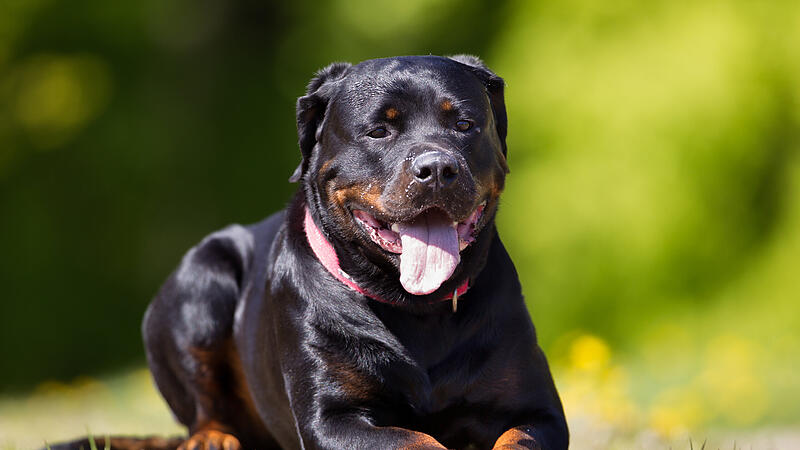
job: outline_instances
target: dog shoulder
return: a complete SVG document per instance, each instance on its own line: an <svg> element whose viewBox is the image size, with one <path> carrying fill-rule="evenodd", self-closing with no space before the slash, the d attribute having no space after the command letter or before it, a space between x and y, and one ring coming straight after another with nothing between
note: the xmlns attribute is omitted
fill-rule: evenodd
<svg viewBox="0 0 800 450"><path fill-rule="evenodd" d="M228 284L231 291L239 291L244 286L247 276L258 257L267 253L284 219L285 211L278 211L260 222L250 225L232 224L205 237L184 255L180 264L173 276L179 284L186 285L201 290L213 285Z"/></svg>

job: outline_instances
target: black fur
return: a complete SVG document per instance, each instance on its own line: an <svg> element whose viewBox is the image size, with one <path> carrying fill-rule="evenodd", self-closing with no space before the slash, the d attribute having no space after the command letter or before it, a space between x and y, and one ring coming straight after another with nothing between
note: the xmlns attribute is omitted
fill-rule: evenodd
<svg viewBox="0 0 800 450"><path fill-rule="evenodd" d="M503 438L523 448L566 449L568 436L562 408L523 299L515 269L497 234L494 219L506 172L506 117L502 80L472 56L448 58L429 56L370 60L357 65L333 64L318 73L296 105L301 162L291 179L301 183L288 208L253 226L232 226L211 235L190 250L149 307L143 325L148 361L159 389L178 419L202 442L205 431L216 430L235 436L245 448L443 448L491 448L503 433L517 426L518 438ZM434 207L463 222L483 200L487 205L473 244L463 251L455 274L436 291L426 296L409 295L398 281L399 257L380 249L353 220L352 209L374 207L375 217L387 223L406 220ZM455 156L459 164L458 180L448 189L409 188L408 161L433 148ZM358 284L389 302L385 303L365 297L336 280L317 260L310 248L302 225L306 207L336 250L342 267ZM453 314L450 302L440 301L467 279L470 287ZM377 125L389 129L389 136L380 140L366 136ZM464 133L453 128L455 120L472 120L475 126Z"/></svg>

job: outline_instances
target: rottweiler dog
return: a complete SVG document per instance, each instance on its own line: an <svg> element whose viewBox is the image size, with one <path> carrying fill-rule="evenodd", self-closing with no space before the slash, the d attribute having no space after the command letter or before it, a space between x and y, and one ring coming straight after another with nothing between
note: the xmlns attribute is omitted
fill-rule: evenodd
<svg viewBox="0 0 800 450"><path fill-rule="evenodd" d="M514 265L499 238L494 221L507 170L507 122L503 80L472 55L450 57L416 56L369 60L355 65L335 63L319 71L297 103L297 124L302 161L290 179L300 186L287 208L252 226L232 225L205 238L186 255L149 306L142 325L148 361L157 386L178 420L190 430L182 449L344 448L349 449L533 448L562 449L568 446L568 433L562 406L525 305Z"/></svg>

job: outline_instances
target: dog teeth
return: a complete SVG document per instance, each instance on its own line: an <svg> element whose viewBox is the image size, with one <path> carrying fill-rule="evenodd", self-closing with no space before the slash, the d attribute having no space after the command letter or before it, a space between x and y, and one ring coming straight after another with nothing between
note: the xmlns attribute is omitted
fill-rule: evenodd
<svg viewBox="0 0 800 450"><path fill-rule="evenodd" d="M400 231L400 229L398 223L393 223L390 228L392 232L399 233Z"/></svg>

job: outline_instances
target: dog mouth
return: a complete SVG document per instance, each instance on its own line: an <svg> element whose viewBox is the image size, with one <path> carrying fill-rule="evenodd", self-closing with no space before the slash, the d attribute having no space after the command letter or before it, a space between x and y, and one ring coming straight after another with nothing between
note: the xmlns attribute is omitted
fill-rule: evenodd
<svg viewBox="0 0 800 450"><path fill-rule="evenodd" d="M436 208L427 209L408 221L384 223L365 211L358 209L352 210L355 221L361 226L372 241L387 252L400 254L400 282L405 290L414 295L424 295L435 291L452 275L460 261L460 252L473 243L479 230L477 226L481 219L486 205L485 200L462 222L453 221L443 210Z"/></svg>

